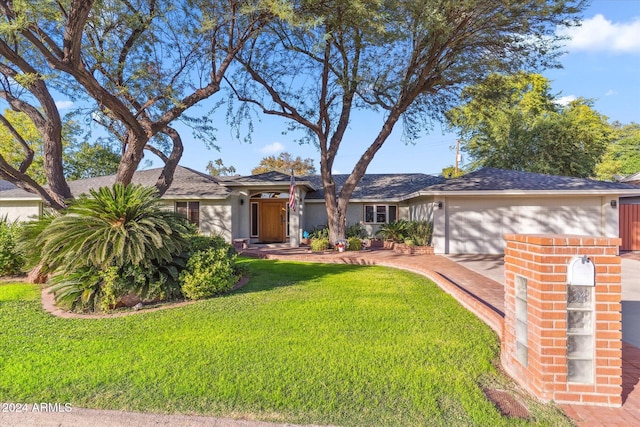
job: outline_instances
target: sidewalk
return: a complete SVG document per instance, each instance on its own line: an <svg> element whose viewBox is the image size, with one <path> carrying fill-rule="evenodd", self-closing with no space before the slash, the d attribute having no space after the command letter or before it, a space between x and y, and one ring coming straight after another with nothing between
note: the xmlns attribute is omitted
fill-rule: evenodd
<svg viewBox="0 0 640 427"><path fill-rule="evenodd" d="M314 253L305 248L249 248L244 251L243 255L269 259L275 259L296 261L386 266L400 268L421 274L431 279L446 292L452 295L464 306L486 323L501 337L504 319L504 286L443 256L435 255L405 255L389 250L375 250L355 252L332 252ZM623 406L619 408L609 408L597 406L577 405L560 405L567 415L572 418L577 425L583 427L608 426L623 426L640 425L640 386L636 387L640 380L640 349L623 341L622 358L622 394Z"/></svg>

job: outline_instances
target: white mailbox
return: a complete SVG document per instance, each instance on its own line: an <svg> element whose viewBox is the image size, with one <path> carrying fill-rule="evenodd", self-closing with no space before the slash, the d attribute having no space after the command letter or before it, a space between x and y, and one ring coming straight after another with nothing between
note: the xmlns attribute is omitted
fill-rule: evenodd
<svg viewBox="0 0 640 427"><path fill-rule="evenodd" d="M568 263L567 282L568 285L579 286L595 286L595 267L592 261L586 256L575 257Z"/></svg>

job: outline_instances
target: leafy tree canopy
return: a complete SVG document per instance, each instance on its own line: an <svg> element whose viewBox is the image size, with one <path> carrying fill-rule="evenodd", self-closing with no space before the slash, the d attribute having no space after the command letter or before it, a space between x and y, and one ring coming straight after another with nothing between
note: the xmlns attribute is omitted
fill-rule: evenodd
<svg viewBox="0 0 640 427"><path fill-rule="evenodd" d="M282 152L277 157L273 155L263 158L260 162L258 166L251 170L251 174L258 174L271 171L275 171L290 175L292 171L295 176L313 175L317 173L313 163L313 159L309 158L303 159L299 156L293 158L289 152Z"/></svg>
<svg viewBox="0 0 640 427"><path fill-rule="evenodd" d="M70 149L65 152L64 160L65 174L68 180L74 180L116 174L120 160L120 155L112 150L110 146L99 144L90 144L87 142L83 142L73 149Z"/></svg>
<svg viewBox="0 0 640 427"><path fill-rule="evenodd" d="M456 171L454 166L449 166L442 169L442 176L446 178L455 178L463 176L466 172L462 169L460 168Z"/></svg>
<svg viewBox="0 0 640 427"><path fill-rule="evenodd" d="M26 114L6 109L0 119L5 125L0 127L0 154L13 168L20 169L27 158L29 161L26 170L37 184L44 185L47 181L44 162L44 147L41 135L36 127ZM75 140L78 133L78 127L74 122L64 121L62 130L63 166L66 178L72 180L112 174L116 172L121 156L106 145L85 142L78 144Z"/></svg>
<svg viewBox="0 0 640 427"><path fill-rule="evenodd" d="M576 24L585 2L561 0L525 0L521 1L479 0L444 1L438 0L415 0L382 2L377 0L311 0L294 4L295 16L303 25L293 26L282 20L274 20L255 42L241 50L236 58L244 68L230 79L235 96L243 103L232 115L234 126L246 119L249 108L288 119L289 129L303 130L303 141L317 145L320 155L320 168L332 242L345 237L347 205L352 194L376 154L391 134L396 124L401 121L404 137L411 142L430 127L431 121L441 119L445 111L455 104L463 87L476 83L493 72L511 73L520 70L534 70L555 65L559 49L557 26ZM383 119L370 125L375 133L342 186L338 191L332 175L333 165L343 145L359 137L346 137L353 110L372 109L385 112Z"/></svg>
<svg viewBox="0 0 640 427"><path fill-rule="evenodd" d="M29 1L0 1L0 99L13 109L26 114L36 127L42 139L45 173L48 186L44 188L29 175L30 160L27 155L17 168L0 156L0 176L28 191L39 194L48 205L58 209L64 207L71 194L64 175L61 117L52 95L54 90L81 104L85 115L101 125L122 144L122 154L116 174L116 182L128 184L147 150L157 155L166 164L157 180L156 187L161 195L171 185L173 174L184 149L181 135L172 125L179 117L189 124L210 124L200 119L191 120L183 114L191 107L218 92L237 51L261 32L266 22L280 14L287 16L291 9L288 3L269 0L117 0L110 1L78 0L64 1L33 0Z"/></svg>
<svg viewBox="0 0 640 427"><path fill-rule="evenodd" d="M615 124L615 140L608 147L601 161L596 168L597 178L605 180L614 180L616 176L625 176L634 174L640 171L640 124L634 123L627 125Z"/></svg>
<svg viewBox="0 0 640 427"><path fill-rule="evenodd" d="M206 168L210 175L215 176L230 176L235 174L236 170L234 166L224 166L222 159L219 158L214 161L210 161L206 167Z"/></svg>
<svg viewBox="0 0 640 427"><path fill-rule="evenodd" d="M513 75L493 74L477 85L470 86L463 91L461 105L449 111L447 115L450 125L458 129L462 138L462 150L467 152L472 159L472 168L485 166L516 170L580 177L594 176L596 165L602 157L613 134L606 117L593 110L589 100L578 99L563 107L555 102L548 80L540 75L521 72Z"/></svg>

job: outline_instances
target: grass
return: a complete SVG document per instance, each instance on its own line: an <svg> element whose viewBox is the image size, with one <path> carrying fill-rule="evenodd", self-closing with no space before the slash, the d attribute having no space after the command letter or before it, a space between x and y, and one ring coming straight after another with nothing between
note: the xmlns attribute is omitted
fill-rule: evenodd
<svg viewBox="0 0 640 427"><path fill-rule="evenodd" d="M569 423L556 408L530 402L533 421L503 418L483 394L482 385L506 383L492 363L498 355L499 343L492 331L431 282L415 274L387 268L309 264L256 260L241 260L251 273L250 283L232 294L183 307L118 318L92 319L60 319L41 311L37 286L21 284L0 285L0 402L70 402L74 406L155 412L186 413L241 417L282 422L348 425L444 425L448 426L561 425Z"/></svg>

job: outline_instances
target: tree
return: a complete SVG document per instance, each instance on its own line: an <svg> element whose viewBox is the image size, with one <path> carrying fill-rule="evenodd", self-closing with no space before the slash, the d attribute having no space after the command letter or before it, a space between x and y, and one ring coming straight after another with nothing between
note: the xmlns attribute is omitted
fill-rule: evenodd
<svg viewBox="0 0 640 427"><path fill-rule="evenodd" d="M235 174L236 170L234 166L224 166L222 159L219 158L214 161L210 161L206 167L206 168L210 175L215 176L230 176Z"/></svg>
<svg viewBox="0 0 640 427"><path fill-rule="evenodd" d="M29 176L30 153L24 145L24 160L17 169L0 156L0 176L29 191L39 194L49 206L61 209L71 195L64 176L61 119L52 95L54 90L86 104L87 114L104 127L122 143L122 154L116 174L116 182L128 184L147 149L157 155L166 163L155 185L161 195L171 185L174 171L183 152L182 139L172 123L183 115L187 109L218 92L236 53L245 43L253 39L272 16L271 6L285 10L287 5L267 0L234 0L220 1L116 0L105 2L90 0L73 0L65 2L0 0L0 96L12 109L25 113L37 128L43 140L44 169L49 187L45 189ZM19 142L20 134L8 128ZM203 120L191 119L192 124Z"/></svg>
<svg viewBox="0 0 640 427"><path fill-rule="evenodd" d="M46 183L46 176L44 171L43 144L41 135L26 114L6 109L0 117L0 122L7 123L0 127L0 156L14 168L21 169L23 164L28 165L24 170L29 170L29 174L38 184L42 184ZM19 139L15 136L19 134Z"/></svg>
<svg viewBox="0 0 640 427"><path fill-rule="evenodd" d="M64 168L66 178L70 180L84 179L93 177L111 175L116 173L120 160L120 155L107 146L100 144L94 144L92 145L87 142L83 142L74 149L65 150L64 157Z"/></svg>
<svg viewBox="0 0 640 427"><path fill-rule="evenodd" d="M431 120L438 120L457 98L462 87L476 82L492 72L510 72L554 65L558 50L556 26L573 24L584 4L580 1L550 0L527 0L515 2L476 0L459 1L413 0L398 2L384 2L365 0L312 0L295 4L296 27L279 20L270 23L268 32L240 52L236 58L251 77L251 82L239 76L232 81L234 93L242 104L234 117L242 119L250 107L289 120L291 129L302 129L306 135L301 141L314 143L319 148L321 173L330 230L331 242L344 237L348 201L370 163L398 122L402 120L405 139L412 141L430 125ZM384 113L376 135L365 150L338 192L331 172L350 123L352 112L357 109L373 109Z"/></svg>
<svg viewBox="0 0 640 427"><path fill-rule="evenodd" d="M607 118L591 108L591 102L584 99L574 100L564 107L555 102L547 79L537 74L518 73L513 75L492 74L480 83L464 90L461 105L451 110L447 114L451 126L458 128L463 141L461 146L472 158L471 168L483 166L568 176L585 177L593 176L596 165L603 155L612 135L611 129L607 122Z"/></svg>
<svg viewBox="0 0 640 427"><path fill-rule="evenodd" d="M293 171L294 176L314 175L317 172L313 163L313 159L309 158L303 159L299 156L294 159L289 152L282 152L277 157L273 155L263 158L260 162L258 166L251 170L251 174L258 174L273 171L289 174Z"/></svg>
<svg viewBox="0 0 640 427"><path fill-rule="evenodd" d="M640 171L640 124L634 123L624 126L617 124L614 125L616 132L615 140L609 144L601 162L596 167L597 178L605 180L614 180L616 175L623 176L634 174Z"/></svg>
<svg viewBox="0 0 640 427"><path fill-rule="evenodd" d="M449 166L442 169L442 176L446 178L457 178L462 176L466 173L465 172L464 170L459 168L456 172L456 170L454 166Z"/></svg>
<svg viewBox="0 0 640 427"><path fill-rule="evenodd" d="M63 166L66 179L72 180L112 174L116 172L121 156L111 148L104 144L75 143L75 137L78 132L77 126L69 121L64 121L62 130ZM20 136L20 141L10 132L8 126L0 126L0 155L13 167L19 169L21 162L24 162L24 145L30 152L30 164L26 170L36 183L42 185L46 184L46 175L44 166L43 143L41 136L37 129L26 114L5 109L3 116L8 123Z"/></svg>

